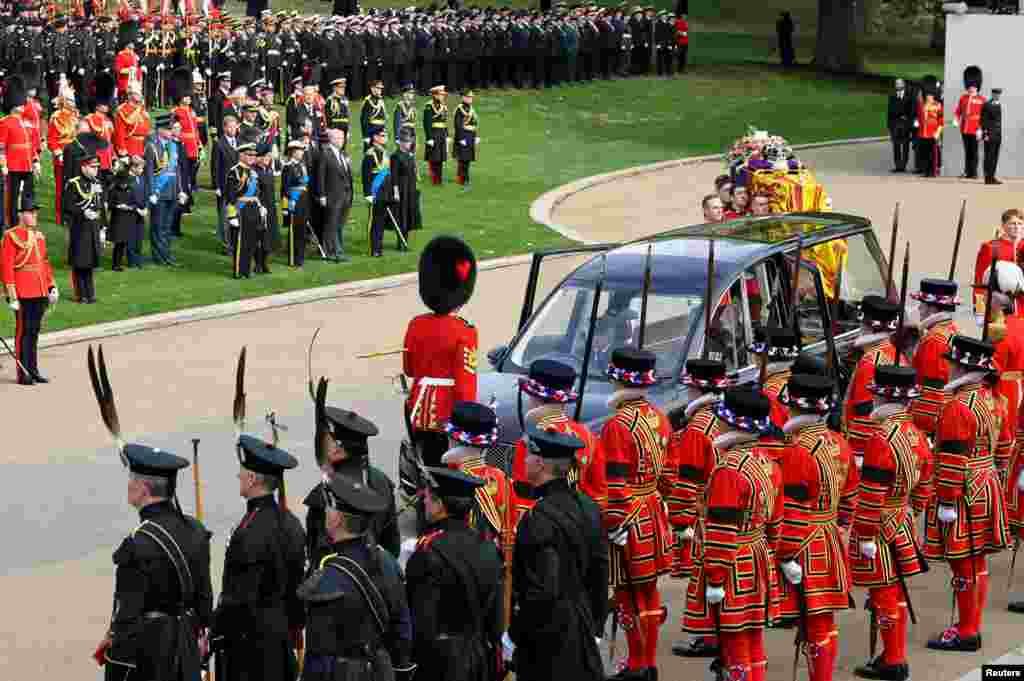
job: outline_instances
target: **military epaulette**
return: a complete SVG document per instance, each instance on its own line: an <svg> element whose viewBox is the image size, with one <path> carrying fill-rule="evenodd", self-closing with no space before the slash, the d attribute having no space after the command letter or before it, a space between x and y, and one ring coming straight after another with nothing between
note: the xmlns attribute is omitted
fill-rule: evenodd
<svg viewBox="0 0 1024 681"><path fill-rule="evenodd" d="M417 541L416 549L418 550L429 547L431 543L439 537L444 534L444 530L438 529L421 536Z"/></svg>
<svg viewBox="0 0 1024 681"><path fill-rule="evenodd" d="M456 318L462 321L466 326L470 328L474 328L474 324L466 318L460 315L452 315Z"/></svg>
<svg viewBox="0 0 1024 681"><path fill-rule="evenodd" d="M330 553L322 558L318 566L321 569L323 569L327 562L332 558L336 557L339 554L335 553Z"/></svg>

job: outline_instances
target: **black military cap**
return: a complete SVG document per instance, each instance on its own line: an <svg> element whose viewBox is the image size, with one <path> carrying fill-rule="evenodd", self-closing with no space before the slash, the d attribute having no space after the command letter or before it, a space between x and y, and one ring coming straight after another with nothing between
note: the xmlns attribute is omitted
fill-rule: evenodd
<svg viewBox="0 0 1024 681"><path fill-rule="evenodd" d="M462 471L444 467L426 467L426 480L431 489L438 496L444 498L470 498L474 496L476 490L486 484L483 479L467 474Z"/></svg>
<svg viewBox="0 0 1024 681"><path fill-rule="evenodd" d="M769 431L771 427L770 415L770 403L767 397L759 391L752 390L748 387L741 386L728 389L725 393L724 399L715 405L715 412L717 416L737 429L753 433L764 433Z"/></svg>
<svg viewBox="0 0 1024 681"><path fill-rule="evenodd" d="M573 435L545 429L539 427L535 424L530 424L527 428L527 445L530 452L545 459L554 460L572 459L576 456L576 452L586 446L581 440Z"/></svg>
<svg viewBox="0 0 1024 681"><path fill-rule="evenodd" d="M761 354L766 354L770 360L782 361L795 360L800 351L800 339L794 328L775 326L769 326L759 330L758 337L749 349L752 353Z"/></svg>
<svg viewBox="0 0 1024 681"><path fill-rule="evenodd" d="M681 379L681 384L695 387L707 391L721 391L728 387L730 382L726 376L727 368L723 362L717 360L697 359L691 359L686 361L683 375Z"/></svg>
<svg viewBox="0 0 1024 681"><path fill-rule="evenodd" d="M415 85L411 82L407 82L402 84L401 89L402 92L415 92Z"/></svg>
<svg viewBox="0 0 1024 681"><path fill-rule="evenodd" d="M576 372L574 368L556 360L544 359L538 359L530 365L528 376L519 380L519 385L522 390L530 395L546 402L563 403L574 402L578 396L573 389L576 378Z"/></svg>
<svg viewBox="0 0 1024 681"><path fill-rule="evenodd" d="M825 376L804 374L793 374L778 396L779 403L797 409L825 414L831 409L834 383L831 379Z"/></svg>
<svg viewBox="0 0 1024 681"><path fill-rule="evenodd" d="M896 330L899 313L899 305L891 302L881 296L875 295L864 296L861 302L860 319L874 329L892 331Z"/></svg>
<svg viewBox="0 0 1024 681"><path fill-rule="evenodd" d="M324 408L324 415L333 432L335 439L344 442L354 441L365 442L368 438L379 434L379 430L376 425L352 411L329 406Z"/></svg>
<svg viewBox="0 0 1024 681"><path fill-rule="evenodd" d="M875 370L874 382L868 385L867 389L873 394L894 399L909 400L921 396L917 384L917 377L916 370L911 366L878 365Z"/></svg>
<svg viewBox="0 0 1024 681"><path fill-rule="evenodd" d="M297 460L287 452L263 440L247 434L242 434L239 438L237 444L239 461L243 467L251 471L271 475L280 476L285 470L295 468L298 464Z"/></svg>
<svg viewBox="0 0 1024 681"><path fill-rule="evenodd" d="M389 500L369 487L359 482L353 482L341 475L335 475L330 481L322 484L327 506L337 511L357 515L371 515L385 511L389 505Z"/></svg>
<svg viewBox="0 0 1024 681"><path fill-rule="evenodd" d="M372 138L380 134L386 134L387 130L385 126L373 125L368 127L368 131L370 138Z"/></svg>
<svg viewBox="0 0 1024 681"><path fill-rule="evenodd" d="M944 358L967 369L982 371L995 372L997 368L993 361L994 345L990 342L956 334L951 340L948 352L943 355Z"/></svg>
<svg viewBox="0 0 1024 681"><path fill-rule="evenodd" d="M954 281L944 279L926 278L921 280L919 292L911 293L911 297L919 301L927 303L951 312L961 301L957 296L958 284Z"/></svg>
<svg viewBox="0 0 1024 681"><path fill-rule="evenodd" d="M445 432L453 439L466 445L483 448L492 446L498 440L498 424L497 417L493 409L479 403L466 401L455 402L450 419L445 425Z"/></svg>
<svg viewBox="0 0 1024 681"><path fill-rule="evenodd" d="M128 443L122 448L122 452L128 463L129 470L133 473L154 477L175 478L179 469L189 467L188 460L160 449L140 444Z"/></svg>
<svg viewBox="0 0 1024 681"><path fill-rule="evenodd" d="M640 386L647 386L655 384L657 380L655 372L656 364L656 356L649 351L625 347L626 348L614 348L606 374L613 380L625 384Z"/></svg>

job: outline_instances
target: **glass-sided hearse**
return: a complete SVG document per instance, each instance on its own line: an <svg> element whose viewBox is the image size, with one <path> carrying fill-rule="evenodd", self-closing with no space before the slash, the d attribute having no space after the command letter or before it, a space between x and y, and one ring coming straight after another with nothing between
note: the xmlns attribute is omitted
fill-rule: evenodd
<svg viewBox="0 0 1024 681"><path fill-rule="evenodd" d="M512 341L487 353L493 372L479 375L478 400L494 403L501 425L500 445L488 454L491 461L504 464L520 432L516 384L534 360L553 357L582 370L598 281L602 282L580 420L596 431L611 413L606 401L613 391L605 373L612 348L637 344L642 296L649 247L651 272L643 347L656 353L660 382L649 391L652 400L667 411L684 404L687 391L678 383L686 359L701 356L705 335L705 303L709 241L715 240L713 300L720 301L712 313L708 352L724 360L738 383L755 381L758 373L748 349L759 326L787 324L791 318L793 270L798 243L802 244L796 308L805 351L831 358L830 365L839 367L859 329L857 307L864 295L886 293L887 265L868 219L839 213L795 213L678 228L624 244L603 244L535 253L517 331ZM534 303L545 268L566 268L565 259L586 258L538 306ZM822 254L845 252L845 264L839 277ZM839 282L838 302L830 295Z"/></svg>

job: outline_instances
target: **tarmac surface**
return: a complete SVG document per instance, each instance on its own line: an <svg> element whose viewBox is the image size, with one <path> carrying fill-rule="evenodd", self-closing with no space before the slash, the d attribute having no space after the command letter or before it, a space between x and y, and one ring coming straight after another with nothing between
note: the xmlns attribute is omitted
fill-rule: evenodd
<svg viewBox="0 0 1024 681"><path fill-rule="evenodd" d="M248 431L265 436L264 414L272 410L287 427L281 441L302 463L286 480L291 506L304 516L301 500L318 478L312 454L312 406L307 390L307 346L316 327L323 327L312 357L312 374L331 377L329 402L356 410L378 423L383 434L370 442L374 463L391 475L396 474L398 445L404 428L392 378L402 370L398 355L357 360L359 354L401 348L406 321L423 310L414 281L376 291L362 290L340 297L103 339L125 438L162 447L191 458L192 438L199 438L204 517L214 536L213 572L217 592L226 537L245 509L236 487L237 462L232 446L231 407L235 361L242 345L248 346ZM100 420L85 368L85 343L49 347L41 353L41 366L53 383L29 389L15 385L9 358L0 377L0 405L4 418L0 495L8 504L0 525L6 548L0 555L0 665L11 679L43 674L60 679L94 678L100 674L90 656L109 622L113 571L110 556L120 539L137 524L137 515L125 502L126 477ZM992 236L1002 210L1019 204L1022 180L991 188L975 182L889 174L889 145L878 143L802 152L831 194L836 210L867 216L875 223L879 241L887 246L893 205L901 201L900 242L912 240L911 277L947 275L960 200L969 200L957 272L962 285L970 279L979 243ZM576 193L556 205L550 219L593 241L632 239L671 227L702 222L699 201L721 169L715 161L631 175ZM1006 612L1008 553L991 559L992 589L984 624L984 648L976 654L942 654L924 650L925 640L950 622L949 570L942 564L912 581L910 590L920 624L911 628L910 661L913 677L942 681L960 679L988 661L1021 661L1024 617ZM482 369L487 350L510 339L515 332L529 267L524 263L481 272L475 295L463 312L479 327ZM659 640L661 679L708 678L707 660L684 660L670 655L670 642L679 638L685 582L665 580L661 588L670 613ZM866 658L868 623L857 592L858 609L839 616L841 653L835 678L852 678L852 668ZM769 680L791 678L793 631L768 631ZM538 300L583 258L563 257L542 270ZM186 510L194 508L193 483L186 473L179 482L179 497ZM962 327L974 331L969 314L961 314Z"/></svg>

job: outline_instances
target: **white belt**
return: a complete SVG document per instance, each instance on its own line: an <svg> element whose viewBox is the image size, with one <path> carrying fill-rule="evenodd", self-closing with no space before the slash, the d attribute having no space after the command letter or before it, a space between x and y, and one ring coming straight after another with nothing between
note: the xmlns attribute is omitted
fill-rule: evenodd
<svg viewBox="0 0 1024 681"><path fill-rule="evenodd" d="M410 423L415 424L417 414L421 406L427 387L453 387L455 383L454 379L450 378L427 377L423 377L418 380L417 385L419 392L410 416Z"/></svg>

